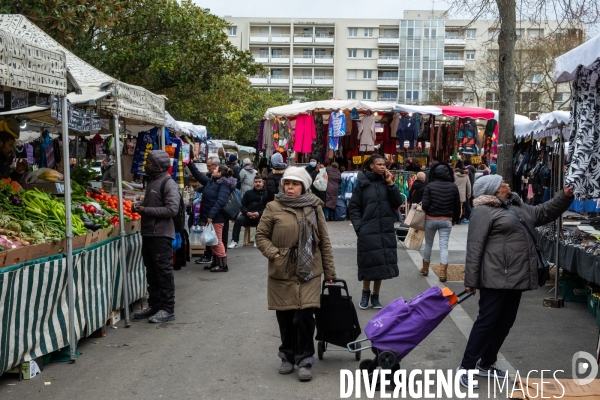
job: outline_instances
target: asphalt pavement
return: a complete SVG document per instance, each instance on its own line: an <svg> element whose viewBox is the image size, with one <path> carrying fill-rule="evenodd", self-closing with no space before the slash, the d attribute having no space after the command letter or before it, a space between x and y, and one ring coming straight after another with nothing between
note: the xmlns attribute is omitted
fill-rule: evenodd
<svg viewBox="0 0 600 400"><path fill-rule="evenodd" d="M176 272L176 321L158 325L132 320L131 327L126 329L122 320L115 329L108 328L105 338L84 338L79 344L81 355L74 364L49 364L35 379L20 382L12 375L0 376L0 399L286 399L340 399L340 370L359 368L354 356L344 349L330 346L323 359L314 365L312 382L299 383L296 370L292 375L279 375L277 351L280 342L275 312L267 310L266 277L266 260L255 247L228 250L229 273L212 273L193 263ZM563 370L559 377L571 377L571 358L576 351L595 352L599 333L594 318L587 313L586 304L569 303L562 309L543 308L542 303L550 288L524 293L516 323L502 348L502 365L523 375L532 370ZM458 307L422 342L400 364L409 372L416 369L454 370L459 364L467 341L468 330L477 316L477 298L471 298ZM355 235L348 222L329 222L338 277L346 279L363 328L376 313L374 309L358 310L362 284L357 279ZM406 250L400 245L398 249L400 277L382 283L381 300L384 305L398 297L411 299L439 282L434 274L425 279L418 273L419 252ZM467 226L456 226L450 244L451 263L464 263ZM479 378L479 398L488 398L486 379ZM448 286L457 291L462 289L461 282L448 282ZM362 358L373 358L371 351L363 351ZM432 262L438 261L439 252L434 250ZM367 398L363 389L362 398Z"/></svg>

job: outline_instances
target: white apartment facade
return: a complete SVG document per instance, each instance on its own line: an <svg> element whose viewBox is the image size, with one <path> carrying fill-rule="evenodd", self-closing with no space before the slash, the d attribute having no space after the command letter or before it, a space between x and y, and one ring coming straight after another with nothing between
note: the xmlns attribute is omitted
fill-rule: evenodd
<svg viewBox="0 0 600 400"><path fill-rule="evenodd" d="M464 72L483 55L479 54L486 43L497 39L497 30L492 20L477 21L446 19L443 11L406 10L402 19L348 19L312 18L306 19L224 17L232 25L229 31L229 40L240 49L249 50L257 61L269 69L269 75L250 78L252 85L269 90L283 90L300 97L307 88L322 87L332 88L332 98L345 99L394 101L405 104L420 104L428 100L432 93L442 94L446 100L467 105L475 105L475 98L465 85ZM528 23L520 26L518 34L535 37L553 29L548 24L534 25ZM490 91L483 106L498 108L496 95Z"/></svg>

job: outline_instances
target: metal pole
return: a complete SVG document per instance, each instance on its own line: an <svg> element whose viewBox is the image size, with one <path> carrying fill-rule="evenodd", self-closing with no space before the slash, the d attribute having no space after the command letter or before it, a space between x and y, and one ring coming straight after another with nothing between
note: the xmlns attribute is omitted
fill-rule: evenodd
<svg viewBox="0 0 600 400"><path fill-rule="evenodd" d="M555 300L559 300L559 293L560 289L559 280L559 250L560 244L559 239L561 238L563 217L561 213L561 216L557 219L556 224L556 231L555 254L555 283L554 296ZM564 150L563 133L564 125L559 134L559 155L557 176L557 192L561 190L564 185L564 175L563 171L564 167Z"/></svg>
<svg viewBox="0 0 600 400"><path fill-rule="evenodd" d="M161 132L160 137L160 146L161 150L165 151L166 147L166 139L165 134L166 136L166 131L165 126L162 126L160 129Z"/></svg>
<svg viewBox="0 0 600 400"><path fill-rule="evenodd" d="M79 166L79 156L78 158L79 150L79 142L77 134L75 137L75 166Z"/></svg>
<svg viewBox="0 0 600 400"><path fill-rule="evenodd" d="M75 330L75 298L72 239L73 238L72 225L70 171L69 140L68 131L68 105L67 96L61 97L62 105L62 130L63 152L63 163L65 212L66 218L65 224L66 230L66 244L67 250L66 255L66 259L68 275L68 301L69 329L70 363L75 363L76 357L77 340Z"/></svg>
<svg viewBox="0 0 600 400"><path fill-rule="evenodd" d="M126 262L126 244L125 235L126 237L123 204L122 174L121 159L121 151L119 127L119 119L117 114L114 114L114 136L116 153L117 175L117 185L119 209L120 235L120 258L121 270L123 289L122 293L124 302L125 316L125 327L130 328L129 302L128 283L129 279Z"/></svg>

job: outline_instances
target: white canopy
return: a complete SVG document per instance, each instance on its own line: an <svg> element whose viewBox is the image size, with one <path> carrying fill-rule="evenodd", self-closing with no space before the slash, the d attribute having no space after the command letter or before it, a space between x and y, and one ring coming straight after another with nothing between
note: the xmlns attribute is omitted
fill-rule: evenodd
<svg viewBox="0 0 600 400"><path fill-rule="evenodd" d="M190 122L176 121L182 128L181 132L186 134L191 137L195 137L199 139L206 138L207 134L206 127L201 125L194 125Z"/></svg>
<svg viewBox="0 0 600 400"><path fill-rule="evenodd" d="M267 119L272 119L276 117L289 117L313 111L325 110L329 111L336 110L351 110L355 108L358 110L385 111L393 111L393 103L387 102L362 101L356 100L327 100L325 101L318 101L292 104L271 108L267 110L264 116Z"/></svg>
<svg viewBox="0 0 600 400"><path fill-rule="evenodd" d="M23 38L29 42L46 51L63 52L66 56L66 63L69 79L83 92L77 102L85 102L102 98L98 106L106 111L118 114L120 118L129 119L129 123L144 122L164 126L165 116L165 100L162 96L156 95L141 87L127 84L117 80L90 65L63 47L24 16L16 14L0 14L0 29ZM109 91L114 88L114 93Z"/></svg>
<svg viewBox="0 0 600 400"><path fill-rule="evenodd" d="M552 112L540 115L538 120L521 123L515 123L514 132L515 137L519 138L532 135L534 139L537 139L551 136L561 131L566 140L568 140L570 135L569 129L562 129L563 127L568 126L570 115L570 113L566 111L554 111Z"/></svg>
<svg viewBox="0 0 600 400"><path fill-rule="evenodd" d="M515 114L514 119L514 124L520 124L527 123L531 122L530 118L529 118L526 116ZM499 111L497 110L490 110L494 112L494 118L497 122L499 119Z"/></svg>
<svg viewBox="0 0 600 400"><path fill-rule="evenodd" d="M595 62L600 56L600 35L599 35L573 49L557 58L555 68L554 79L556 83L567 82L573 80L575 77L575 73L579 65L588 66Z"/></svg>
<svg viewBox="0 0 600 400"><path fill-rule="evenodd" d="M66 57L63 51L56 49L46 49L24 40L22 36L0 29L0 85L40 93L63 96L67 94L67 78Z"/></svg>
<svg viewBox="0 0 600 400"><path fill-rule="evenodd" d="M438 116L436 115L442 115L442 109L436 106L426 106L412 105L396 104L394 108L396 111L400 111L410 113L426 114Z"/></svg>
<svg viewBox="0 0 600 400"><path fill-rule="evenodd" d="M165 112L165 127L175 132L179 133L183 133L184 131L182 126L166 111Z"/></svg>

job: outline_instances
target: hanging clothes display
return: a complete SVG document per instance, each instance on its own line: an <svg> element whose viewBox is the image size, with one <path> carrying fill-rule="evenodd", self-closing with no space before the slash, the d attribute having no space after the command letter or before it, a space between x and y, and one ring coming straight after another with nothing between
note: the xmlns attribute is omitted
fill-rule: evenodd
<svg viewBox="0 0 600 400"><path fill-rule="evenodd" d="M261 120L259 126L258 139L258 143L257 148L259 152L263 152L265 151L264 142L263 144L264 136L264 132L265 120Z"/></svg>
<svg viewBox="0 0 600 400"><path fill-rule="evenodd" d="M273 124L274 124L273 120L266 120L263 129L263 147L265 152L265 156L270 157L274 154L273 139Z"/></svg>
<svg viewBox="0 0 600 400"><path fill-rule="evenodd" d="M346 135L346 119L344 114L340 112L336 111L329 116L329 137L340 137Z"/></svg>
<svg viewBox="0 0 600 400"><path fill-rule="evenodd" d="M370 152L374 151L374 146L376 137L375 124L375 117L372 115L365 115L359 128L358 136L359 142L359 151L364 152Z"/></svg>
<svg viewBox="0 0 600 400"><path fill-rule="evenodd" d="M311 115L307 114L299 114L296 120L295 137L293 151L301 153L311 153L313 149L313 141L317 139L317 136L315 128L315 121ZM322 116L321 118L321 128L322 126Z"/></svg>
<svg viewBox="0 0 600 400"><path fill-rule="evenodd" d="M488 163L491 158L491 154L493 141L493 137L494 133L497 123L495 120L488 120L485 128L484 135L484 157Z"/></svg>
<svg viewBox="0 0 600 400"><path fill-rule="evenodd" d="M314 118L314 125L316 133L311 146L311 150L308 152L320 156L322 159L323 155L323 150L324 146L323 145L324 128L323 117L321 113L317 113Z"/></svg>
<svg viewBox="0 0 600 400"><path fill-rule="evenodd" d="M409 142L409 148L414 151L415 143L419 135L420 125L420 118L419 114L415 114L411 116L407 115L402 116L399 122L396 134L397 139L400 141L400 146L404 148L404 142L407 141Z"/></svg>
<svg viewBox="0 0 600 400"><path fill-rule="evenodd" d="M397 132L401 116L400 113L394 113L393 116L390 129L390 138L395 139L397 138ZM402 144L401 147L403 147Z"/></svg>
<svg viewBox="0 0 600 400"><path fill-rule="evenodd" d="M599 86L600 60L598 60L587 68L580 65L577 70L573 85L573 94L570 119L570 135L568 151L568 167L565 182L565 186L573 186L576 199L582 200L600 197L600 90Z"/></svg>
<svg viewBox="0 0 600 400"><path fill-rule="evenodd" d="M458 152L462 154L478 154L478 149L480 145L478 136L478 132L477 127L475 121L468 119L461 119L461 124L460 129L458 135Z"/></svg>

